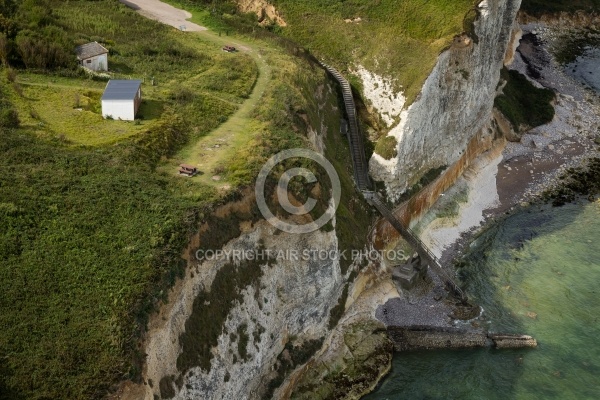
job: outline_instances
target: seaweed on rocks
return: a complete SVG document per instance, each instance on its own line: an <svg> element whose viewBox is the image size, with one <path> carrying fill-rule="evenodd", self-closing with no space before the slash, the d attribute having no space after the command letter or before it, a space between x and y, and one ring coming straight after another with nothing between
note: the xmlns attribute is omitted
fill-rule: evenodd
<svg viewBox="0 0 600 400"><path fill-rule="evenodd" d="M596 195L600 193L600 158L596 157L589 160L586 165L575 168L569 168L564 174L559 177L561 183L554 188L548 190L542 194L543 201L551 201L554 207L558 207L574 201L581 196L586 197L591 201L594 201Z"/></svg>

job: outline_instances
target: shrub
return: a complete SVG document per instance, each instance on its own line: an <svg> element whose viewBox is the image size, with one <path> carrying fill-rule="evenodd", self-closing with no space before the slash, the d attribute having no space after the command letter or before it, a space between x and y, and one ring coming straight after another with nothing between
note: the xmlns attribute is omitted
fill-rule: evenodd
<svg viewBox="0 0 600 400"><path fill-rule="evenodd" d="M16 128L19 126L20 122L17 111L12 108L6 108L0 110L0 127L7 128Z"/></svg>
<svg viewBox="0 0 600 400"><path fill-rule="evenodd" d="M194 92L187 88L181 87L172 91L170 95L170 99L180 104L185 104L191 102L194 98L195 97Z"/></svg>
<svg viewBox="0 0 600 400"><path fill-rule="evenodd" d="M15 70L11 68L7 68L5 71L6 78L9 82L14 83L16 80L17 74Z"/></svg>
<svg viewBox="0 0 600 400"><path fill-rule="evenodd" d="M47 27L40 31L23 30L17 35L16 40L17 51L26 67L28 68L47 69L51 69L63 67L73 67L75 62L69 48L71 44L65 32L60 28L52 26Z"/></svg>
<svg viewBox="0 0 600 400"><path fill-rule="evenodd" d="M511 123L517 132L543 125L550 122L554 117L555 111L552 103L556 97L552 90L543 88L543 89L536 88L525 76L516 71L503 69L502 73L502 77L507 83L502 94L495 99L495 107L502 112Z"/></svg>

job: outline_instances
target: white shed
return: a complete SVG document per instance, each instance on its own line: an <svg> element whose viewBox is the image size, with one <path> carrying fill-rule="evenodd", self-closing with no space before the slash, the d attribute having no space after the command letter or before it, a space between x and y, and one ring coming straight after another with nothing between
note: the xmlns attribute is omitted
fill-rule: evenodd
<svg viewBox="0 0 600 400"><path fill-rule="evenodd" d="M107 85L101 99L102 109L102 114L104 118L110 117L114 119L129 120L134 120L141 101L141 80L110 80Z"/></svg>
<svg viewBox="0 0 600 400"><path fill-rule="evenodd" d="M108 50L97 42L92 42L77 47L76 50L77 57L80 65L88 69L95 71L108 71Z"/></svg>

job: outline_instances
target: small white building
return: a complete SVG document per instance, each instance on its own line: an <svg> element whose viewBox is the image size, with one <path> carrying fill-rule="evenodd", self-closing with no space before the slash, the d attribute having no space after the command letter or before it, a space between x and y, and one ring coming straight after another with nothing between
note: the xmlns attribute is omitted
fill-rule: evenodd
<svg viewBox="0 0 600 400"><path fill-rule="evenodd" d="M108 71L108 50L97 42L92 42L76 47L76 53L80 65L88 69L95 71Z"/></svg>
<svg viewBox="0 0 600 400"><path fill-rule="evenodd" d="M108 118L124 120L134 120L137 112L141 103L141 80L110 80L107 85L101 99L102 111L103 118Z"/></svg>

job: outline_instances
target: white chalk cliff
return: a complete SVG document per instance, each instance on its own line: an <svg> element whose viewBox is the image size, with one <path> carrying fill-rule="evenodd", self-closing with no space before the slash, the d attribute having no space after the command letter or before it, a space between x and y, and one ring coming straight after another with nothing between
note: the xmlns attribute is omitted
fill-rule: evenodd
<svg viewBox="0 0 600 400"><path fill-rule="evenodd" d="M400 113L400 122L387 133L397 139L397 156L388 161L375 153L369 163L371 176L376 180L385 182L388 194L392 199L396 199L430 169L451 165L459 159L465 150L470 139L490 120L497 86L506 52L511 40L514 23L521 0L484 0L477 6L479 17L475 24L475 37L464 35L456 37L450 49L442 53L416 101ZM397 97L400 105L404 98L399 94L388 96L385 101L375 101L369 99L384 121L397 112L397 106L383 107L391 98ZM369 73L362 73L363 82Z"/></svg>

